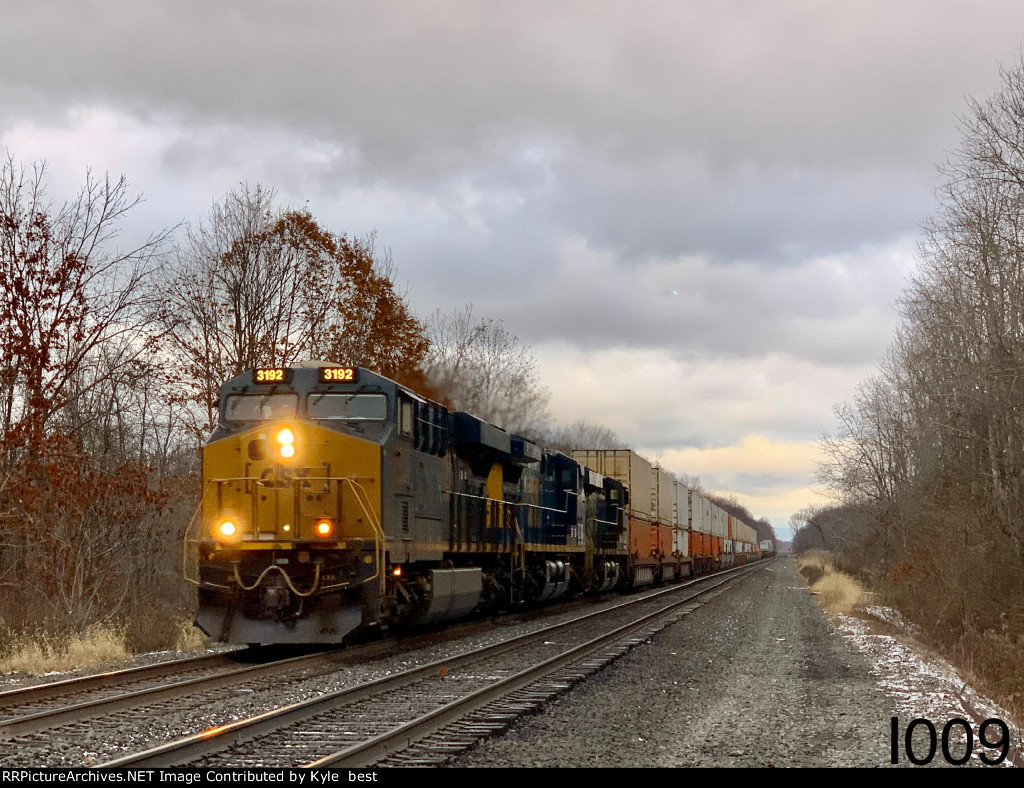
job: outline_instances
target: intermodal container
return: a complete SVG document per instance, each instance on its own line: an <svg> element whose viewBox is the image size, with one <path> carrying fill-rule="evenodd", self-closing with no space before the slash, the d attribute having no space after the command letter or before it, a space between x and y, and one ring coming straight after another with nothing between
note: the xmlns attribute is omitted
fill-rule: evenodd
<svg viewBox="0 0 1024 788"><path fill-rule="evenodd" d="M689 489L684 485L677 482L675 488L677 519L678 524L674 534L674 550L680 557L687 557L690 553L689 548L690 544L689 539Z"/></svg>
<svg viewBox="0 0 1024 788"><path fill-rule="evenodd" d="M629 515L652 521L656 518L652 468L648 461L631 450L625 449L607 449L591 450L580 449L572 451L572 458L581 464L599 473L612 478L623 483L629 489L629 502L627 508Z"/></svg>

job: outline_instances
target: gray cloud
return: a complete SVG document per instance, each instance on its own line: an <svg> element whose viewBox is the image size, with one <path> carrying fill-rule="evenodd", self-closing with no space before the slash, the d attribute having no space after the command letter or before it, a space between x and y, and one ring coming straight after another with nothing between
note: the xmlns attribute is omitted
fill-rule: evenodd
<svg viewBox="0 0 1024 788"><path fill-rule="evenodd" d="M911 242L933 205L937 161L958 142L954 119L966 93L981 96L997 86L996 64L1018 58L1024 9L1017 1L906 0L671 3L649 1L367 2L241 0L161 2L154 0L70 0L21 5L4 15L4 45L0 50L0 141L18 142L68 169L59 185L73 183L86 164L124 172L146 190L145 231L197 216L239 181L263 181L337 231L378 233L379 244L391 247L415 308L424 314L469 303L547 353L550 378L579 401L558 406L573 417L585 401L626 438L655 448L719 445L751 431L791 440L821 432L831 400L843 398L884 349L896 317L891 305L912 262ZM560 361L606 350L627 376L637 355L648 360L644 392L599 382L579 389L557 372ZM655 375L659 363L674 370L672 378ZM622 411L633 396L640 415Z"/></svg>
<svg viewBox="0 0 1024 788"><path fill-rule="evenodd" d="M204 136L183 135L167 152L165 164L181 178L227 160L241 173L254 168L235 147L238 129L275 141L297 134L322 153L315 165L290 179L328 197L340 187L381 188L440 197L440 211L452 211L448 193L467 186L497 205L478 207L497 241L530 235L580 235L630 261L681 254L782 263L902 236L928 213L936 158L956 141L951 118L965 91L983 92L995 83L994 59L1014 57L1024 25L1024 7L1012 2L991 2L983 15L964 2L822 4L814 2L671 4L649 2L507 3L304 2L124 3L99 1L27 6L10 16L0 63L0 91L13 98L0 109L0 125L72 105L103 104L157 125L171 120ZM504 266L503 254L479 239L468 257L493 256Z"/></svg>
<svg viewBox="0 0 1024 788"><path fill-rule="evenodd" d="M873 363L887 343L897 318L892 302L912 264L910 248L862 249L845 255L812 258L779 271L751 264L712 265L696 257L631 266L618 266L610 255L586 250L580 244L565 250L560 267L531 280L530 292L515 301L503 290L480 302L481 310L497 309L525 340L536 342L564 339L583 347L658 347L681 360L712 356L760 357L770 352L782 352L824 364Z"/></svg>
<svg viewBox="0 0 1024 788"><path fill-rule="evenodd" d="M698 151L714 164L748 160L814 169L851 168L868 162L929 167L932 150L950 138L942 126L964 91L989 87L994 58L1014 55L1024 10L1012 2L986 3L984 15L964 2L822 4L814 2L679 4L635 2L358 3L261 1L164 3L141 0L128 6L109 0L24 6L8 17L0 81L28 89L55 102L106 102L139 114L173 111L190 124L222 122L276 126L318 135L357 149L363 177L430 177L459 165L472 168L495 152L495 141L545 136L584 146L601 159L638 161L680 151ZM963 45L981 39L987 47Z"/></svg>

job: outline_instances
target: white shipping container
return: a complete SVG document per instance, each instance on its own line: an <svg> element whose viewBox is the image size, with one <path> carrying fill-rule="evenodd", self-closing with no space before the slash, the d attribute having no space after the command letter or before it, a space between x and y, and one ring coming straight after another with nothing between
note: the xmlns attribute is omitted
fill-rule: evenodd
<svg viewBox="0 0 1024 788"><path fill-rule="evenodd" d="M757 533L755 529L749 526L744 525L745 531L745 537L744 541L752 547L757 543Z"/></svg>
<svg viewBox="0 0 1024 788"><path fill-rule="evenodd" d="M709 502L705 498L695 491L691 491L690 500L691 530L698 533L710 534L710 511Z"/></svg>
<svg viewBox="0 0 1024 788"><path fill-rule="evenodd" d="M702 507L703 511L702 526L702 532L709 535L713 533L713 512L715 507L713 505L707 498L702 498Z"/></svg>
<svg viewBox="0 0 1024 788"><path fill-rule="evenodd" d="M654 468L652 474L654 498L654 511L659 522L674 525L678 523L676 512L676 500L675 487L677 483L670 475L660 468Z"/></svg>
<svg viewBox="0 0 1024 788"><path fill-rule="evenodd" d="M678 526L675 530L673 548L677 554L685 557L689 555L689 490L682 484L675 482L674 487Z"/></svg>
<svg viewBox="0 0 1024 788"><path fill-rule="evenodd" d="M655 519L654 498L652 479L652 471L650 463L631 450L625 449L585 450L585 449L572 450L572 459L599 473L623 483L629 490L629 503L627 508L629 514L651 520Z"/></svg>

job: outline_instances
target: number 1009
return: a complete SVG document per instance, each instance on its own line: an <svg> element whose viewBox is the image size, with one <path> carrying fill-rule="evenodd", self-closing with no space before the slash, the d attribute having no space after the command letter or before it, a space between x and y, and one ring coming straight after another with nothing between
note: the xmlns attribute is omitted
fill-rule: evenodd
<svg viewBox="0 0 1024 788"><path fill-rule="evenodd" d="M951 719L944 725L940 737L933 722L924 718L915 718L907 725L902 744L907 758L913 765L926 765L932 761L940 744L942 756L948 764L961 765L967 763L973 754L974 746L973 728L967 720L960 718ZM1007 725L999 718L988 718L978 727L978 739L981 747L1000 751L997 757L993 758L983 749L978 755L984 764L995 765L1002 763L1008 755L1010 744L1010 733ZM891 717L891 764L899 764L900 758L899 717ZM920 727L926 729L928 744L925 753L915 752L913 738L914 730ZM950 748L951 735L958 738L961 731L966 735L966 749L961 755L954 756Z"/></svg>

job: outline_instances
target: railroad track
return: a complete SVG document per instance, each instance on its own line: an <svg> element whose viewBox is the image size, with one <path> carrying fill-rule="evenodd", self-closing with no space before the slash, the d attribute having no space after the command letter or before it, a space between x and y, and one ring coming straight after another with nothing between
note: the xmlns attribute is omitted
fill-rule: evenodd
<svg viewBox="0 0 1024 788"><path fill-rule="evenodd" d="M518 625L539 618L564 615L579 605L567 603L502 616L499 622L481 619L367 643L325 650L288 659L281 656L296 653L294 648L235 649L229 652L58 681L0 693L0 766L57 764L79 765L83 762L52 757L54 740L78 747L87 763L99 752L110 751L117 741L144 747L149 739L173 738L211 724L213 717L236 719L249 713L241 699L274 694L268 689L310 683L309 694L320 694L349 679L339 672L348 665L365 674L367 665L423 647L444 644L454 638L483 634L493 638L503 625ZM240 714L222 709L225 702L243 707ZM268 708L278 705L272 698L256 704Z"/></svg>
<svg viewBox="0 0 1024 788"><path fill-rule="evenodd" d="M681 584L540 630L244 719L101 764L110 768L182 766L205 767L349 767L408 764L423 765L441 762L480 738L508 726L511 720L586 677L731 585L736 580L767 565L759 563Z"/></svg>
<svg viewBox="0 0 1024 788"><path fill-rule="evenodd" d="M293 657L240 666L229 659L217 660L218 655L178 661L142 668L97 675L8 693L21 702L14 709L6 704L0 707L0 741L12 739L100 716L137 709L213 690L221 690L248 682L262 682L269 678L295 672L322 670L333 671L337 666L331 659L344 649L335 649ZM180 680L167 683L167 676L174 676ZM41 691L48 686L53 686L49 694Z"/></svg>
<svg viewBox="0 0 1024 788"><path fill-rule="evenodd" d="M317 649L315 654L306 654L291 658L279 656L283 651L293 653L297 649L265 648L239 648L193 658L172 660L147 666L100 673L0 692L0 741L103 715L124 711L216 688L221 688L325 663L333 670L342 664L440 642L449 636L493 631L493 624L485 621L472 621L442 630L432 629L417 635L338 648ZM518 620L527 621L536 616L560 612L555 606L518 615Z"/></svg>
<svg viewBox="0 0 1024 788"><path fill-rule="evenodd" d="M91 693L107 692L142 686L154 680L162 680L169 676L214 670L231 665L232 659L246 649L234 649L218 653L183 659L171 660L146 666L111 671L68 679L49 682L0 692L0 723L27 710L38 710L39 706L57 701L65 703L70 698L87 696Z"/></svg>

